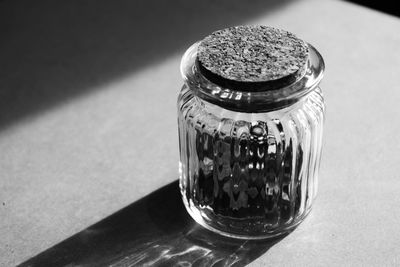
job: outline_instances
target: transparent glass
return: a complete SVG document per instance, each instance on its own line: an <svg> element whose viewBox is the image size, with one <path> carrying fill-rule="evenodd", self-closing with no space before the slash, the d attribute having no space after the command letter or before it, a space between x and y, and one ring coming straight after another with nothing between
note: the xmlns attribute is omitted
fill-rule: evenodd
<svg viewBox="0 0 400 267"><path fill-rule="evenodd" d="M321 90L318 85L323 75L324 63L319 53L311 46L305 75L292 85L275 90L247 92L221 87L205 79L197 69L195 62L198 42L186 51L182 59L181 68L184 84L178 98L178 116L180 160L179 169L181 194L188 213L200 224L210 230L226 236L248 239L260 239L272 237L288 232L299 224L310 211L317 192L318 173L320 164L324 115L325 106Z"/></svg>

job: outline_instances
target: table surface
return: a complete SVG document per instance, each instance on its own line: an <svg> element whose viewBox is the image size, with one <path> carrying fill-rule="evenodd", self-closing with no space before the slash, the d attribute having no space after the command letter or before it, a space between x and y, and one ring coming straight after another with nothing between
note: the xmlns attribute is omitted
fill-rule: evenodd
<svg viewBox="0 0 400 267"><path fill-rule="evenodd" d="M400 264L400 186L399 173L400 125L399 121L400 19L345 2L330 0L276 1L256 1L250 6L237 1L209 1L199 3L192 1L172 1L168 4L151 1L122 1L114 5L101 0L97 3L64 1L66 3L4 1L0 2L0 241L0 266L11 266L25 262L25 267L49 263L53 265L104 265L125 266L148 263L219 263L256 266L394 266ZM323 154L317 199L310 215L294 232L279 240L258 243L223 240L195 226L183 210L177 194L177 177L178 147L175 101L182 82L179 71L180 56L189 45L214 30L237 24L266 24L289 30L317 47L326 60L326 74L322 84L327 106Z"/></svg>

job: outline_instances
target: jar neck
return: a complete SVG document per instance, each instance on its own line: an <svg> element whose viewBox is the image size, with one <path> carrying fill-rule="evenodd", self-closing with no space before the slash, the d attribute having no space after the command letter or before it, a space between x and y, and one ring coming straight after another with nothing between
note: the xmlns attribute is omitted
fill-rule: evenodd
<svg viewBox="0 0 400 267"><path fill-rule="evenodd" d="M199 43L198 41L188 49L183 56L181 63L181 73L183 78L189 89L193 91L195 95L204 100L230 110L251 113L267 112L284 108L294 104L317 87L323 76L324 68L324 62L320 54L313 46L309 45L309 55L304 74L291 84L274 90L249 91L245 91L233 88L227 88L216 84L207 79L201 72L196 64L197 56L197 50Z"/></svg>

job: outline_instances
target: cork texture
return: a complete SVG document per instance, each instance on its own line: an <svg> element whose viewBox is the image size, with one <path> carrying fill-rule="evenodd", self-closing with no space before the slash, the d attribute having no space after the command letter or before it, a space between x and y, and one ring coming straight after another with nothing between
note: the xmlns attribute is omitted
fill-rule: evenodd
<svg viewBox="0 0 400 267"><path fill-rule="evenodd" d="M275 81L298 75L305 67L309 52L307 44L290 32L267 26L237 26L217 31L206 37L200 43L198 49L198 60L202 68L219 78L237 82L254 83Z"/></svg>

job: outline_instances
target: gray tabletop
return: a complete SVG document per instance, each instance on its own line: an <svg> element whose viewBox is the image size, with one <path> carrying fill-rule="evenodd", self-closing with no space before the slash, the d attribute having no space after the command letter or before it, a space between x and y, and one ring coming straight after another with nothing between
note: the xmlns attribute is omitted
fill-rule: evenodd
<svg viewBox="0 0 400 267"><path fill-rule="evenodd" d="M0 266L11 266L25 262L25 266L65 265L74 266L106 265L123 266L150 264L208 264L212 263L260 266L395 266L400 264L400 191L399 168L400 130L399 87L400 63L400 19L344 2L329 0L273 1L266 5L262 0L246 5L239 1L175 1L164 3L144 1L123 1L113 4L105 1L56 3L41 1L23 3L6 1L0 3ZM326 60L326 75L321 85L325 95L327 107L323 154L318 195L312 213L295 231L281 239L259 243L231 241L219 238L196 226L182 208L177 188L178 145L175 101L182 82L179 71L180 56L189 45L214 30L237 24L265 24L289 30L317 47Z"/></svg>

